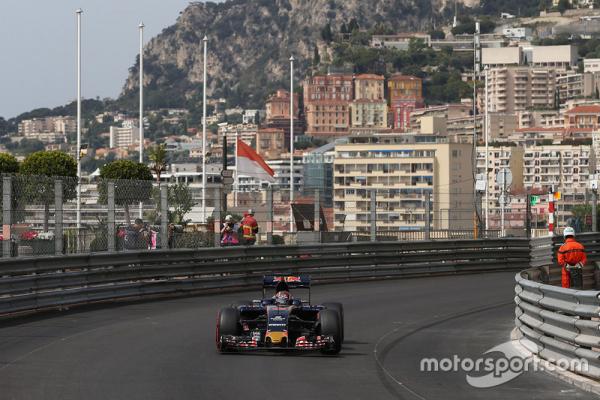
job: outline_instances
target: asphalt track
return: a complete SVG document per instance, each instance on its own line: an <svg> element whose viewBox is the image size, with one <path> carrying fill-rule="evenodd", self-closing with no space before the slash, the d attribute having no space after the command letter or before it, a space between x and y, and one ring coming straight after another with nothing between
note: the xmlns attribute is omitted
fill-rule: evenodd
<svg viewBox="0 0 600 400"><path fill-rule="evenodd" d="M480 357L487 350L508 340L513 324L513 304L514 273L502 273L320 286L313 288L313 302L340 301L345 304L346 342L341 354L335 357L312 355L295 356L276 354L221 355L215 351L214 340L215 319L218 308L235 300L258 297L258 292L217 295L111 306L95 307L0 322L0 399L68 400L73 399L336 399L564 399L593 397L543 372L527 372L510 382L490 389L476 389L467 384L464 372L419 372L420 360L425 357Z"/></svg>

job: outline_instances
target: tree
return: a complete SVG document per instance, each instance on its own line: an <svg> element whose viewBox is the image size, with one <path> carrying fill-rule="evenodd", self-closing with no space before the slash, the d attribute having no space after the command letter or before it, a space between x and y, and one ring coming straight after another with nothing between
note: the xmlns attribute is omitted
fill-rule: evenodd
<svg viewBox="0 0 600 400"><path fill-rule="evenodd" d="M360 28L356 18L352 18L347 28L349 33L352 33L359 30Z"/></svg>
<svg viewBox="0 0 600 400"><path fill-rule="evenodd" d="M148 157L152 164L150 169L154 172L156 176L156 180L159 186L162 172L166 171L167 163L167 153L165 144L160 144L150 148L148 152Z"/></svg>
<svg viewBox="0 0 600 400"><path fill-rule="evenodd" d="M41 201L44 205L44 231L48 231L49 209L49 205L55 202L55 179L59 177L62 178L63 190L63 202L75 198L76 194L77 178L77 162L73 157L65 153L58 151L39 151L28 156L23 162L20 168L20 172L26 176L22 185L23 194L34 200Z"/></svg>
<svg viewBox="0 0 600 400"><path fill-rule="evenodd" d="M330 43L333 39L333 34L331 28L331 26L328 22L323 29L321 31L321 36L324 41L328 43Z"/></svg>
<svg viewBox="0 0 600 400"><path fill-rule="evenodd" d="M14 174L19 172L19 164L16 158L12 154L6 153L0 153L0 174Z"/></svg>
<svg viewBox="0 0 600 400"><path fill-rule="evenodd" d="M318 46L315 46L314 50L313 61L313 65L314 67L318 67L320 63L320 56Z"/></svg>
<svg viewBox="0 0 600 400"><path fill-rule="evenodd" d="M115 189L115 204L124 206L125 212L126 223L131 225L131 219L129 209L129 205L148 200L152 194L152 183L153 177L151 171L146 165L129 160L118 160L103 166L100 171L100 176L103 180L99 186L99 201L104 204L108 202L107 193L107 184L109 180L114 181Z"/></svg>
<svg viewBox="0 0 600 400"><path fill-rule="evenodd" d="M557 9L562 15L566 10L571 8L571 4L569 0L559 0L557 7Z"/></svg>

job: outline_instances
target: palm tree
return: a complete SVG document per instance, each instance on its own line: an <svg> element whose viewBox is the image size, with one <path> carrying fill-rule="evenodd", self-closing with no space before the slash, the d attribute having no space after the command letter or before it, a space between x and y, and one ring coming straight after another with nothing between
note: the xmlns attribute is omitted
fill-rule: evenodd
<svg viewBox="0 0 600 400"><path fill-rule="evenodd" d="M159 144L149 149L148 155L149 159L152 163L150 170L151 169L156 175L157 184L160 185L162 172L166 171L167 161L167 153L165 144Z"/></svg>

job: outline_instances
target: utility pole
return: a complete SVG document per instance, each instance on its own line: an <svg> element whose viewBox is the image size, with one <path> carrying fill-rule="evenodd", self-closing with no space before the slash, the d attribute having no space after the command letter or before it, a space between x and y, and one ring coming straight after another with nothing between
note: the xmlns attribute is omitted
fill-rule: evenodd
<svg viewBox="0 0 600 400"><path fill-rule="evenodd" d="M489 109L489 85L489 70L486 66L485 73L485 115L484 119L485 123L485 176L486 183L485 190L485 227L486 231L489 230Z"/></svg>
<svg viewBox="0 0 600 400"><path fill-rule="evenodd" d="M290 62L290 232L294 231L293 215L293 211L292 207L294 199L294 63L295 59L292 55L289 60Z"/></svg>
<svg viewBox="0 0 600 400"><path fill-rule="evenodd" d="M81 92L81 66L82 62L81 57L81 25L83 10L81 9L76 9L77 21L77 147L76 151L77 171L77 204L76 213L77 235L77 245L78 251L80 246L81 212L81 180L82 176L81 171L81 132L82 116L81 103L82 99Z"/></svg>
<svg viewBox="0 0 600 400"><path fill-rule="evenodd" d="M139 163L143 164L144 136L144 112L143 114L144 106L144 69L143 48L143 44L144 36L143 34L145 26L142 21L139 25L139 56L140 60L139 81ZM143 216L143 202L139 202L139 218L141 219Z"/></svg>
<svg viewBox="0 0 600 400"><path fill-rule="evenodd" d="M501 209L501 237L505 237L505 209L506 199L507 173L507 169L503 167L502 173L503 177L502 182L502 192L500 201Z"/></svg>
<svg viewBox="0 0 600 400"><path fill-rule="evenodd" d="M203 69L203 107L202 130L202 217L205 222L207 220L206 213L206 187L207 183L206 168L206 123L207 103L206 105L207 97L207 45L208 39L206 34L203 39L204 64ZM223 144L226 146L226 143Z"/></svg>

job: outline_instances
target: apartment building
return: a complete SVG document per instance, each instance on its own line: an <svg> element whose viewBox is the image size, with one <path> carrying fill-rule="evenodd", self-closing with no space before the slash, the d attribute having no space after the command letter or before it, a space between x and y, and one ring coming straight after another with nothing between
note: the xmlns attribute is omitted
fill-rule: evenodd
<svg viewBox="0 0 600 400"><path fill-rule="evenodd" d="M522 67L507 67L503 68L492 68L488 70L488 97L487 102L489 106L489 111L497 113L512 114L532 108L554 108L556 100L555 91L557 74L554 69Z"/></svg>
<svg viewBox="0 0 600 400"><path fill-rule="evenodd" d="M307 126L306 134L310 136L327 137L346 136L351 125L350 112L350 106L352 102L354 93L353 88L353 78L351 75L339 74L331 74L327 75L320 75L309 78L304 82L304 96L305 114Z"/></svg>
<svg viewBox="0 0 600 400"><path fill-rule="evenodd" d="M380 75L370 74L361 74L354 77L354 100L385 100L385 90L384 77Z"/></svg>
<svg viewBox="0 0 600 400"><path fill-rule="evenodd" d="M223 138L226 137L227 139L227 144L231 146L235 144L238 138L243 141L248 145L252 146L256 140L258 129L258 125L254 124L221 124L218 129L218 136L217 138L218 144L223 145Z"/></svg>
<svg viewBox="0 0 600 400"><path fill-rule="evenodd" d="M274 160L280 158L282 154L289 152L289 149L285 147L285 134L284 130L275 128L259 128L256 137L256 147L257 153L261 155L266 160Z"/></svg>
<svg viewBox="0 0 600 400"><path fill-rule="evenodd" d="M411 128L411 113L416 109L424 107L422 81L419 77L396 74L389 78L388 83L388 96L391 118L393 128L405 131Z"/></svg>
<svg viewBox="0 0 600 400"><path fill-rule="evenodd" d="M109 143L109 148L125 148L135 144L139 143L139 128L136 126L124 127L120 127L110 126Z"/></svg>
<svg viewBox="0 0 600 400"><path fill-rule="evenodd" d="M288 124L290 119L290 92L285 90L277 90L275 94L271 95L266 102L266 123L268 124L282 119L287 120ZM296 92L294 95L294 113L293 111L294 118L297 118L299 114L299 96Z"/></svg>
<svg viewBox="0 0 600 400"><path fill-rule="evenodd" d="M28 139L36 139L46 143L52 143L58 141L63 141L68 134L76 133L77 126L75 117L65 116L53 117L35 118L21 121L18 125L18 134Z"/></svg>
<svg viewBox="0 0 600 400"><path fill-rule="evenodd" d="M388 124L388 114L387 105L385 100L371 100L361 99L352 101L350 108L351 110L352 128L361 127L387 128Z"/></svg>
<svg viewBox="0 0 600 400"><path fill-rule="evenodd" d="M315 190L320 192L321 202L325 207L332 207L333 203L333 167L335 156L335 147L336 143L332 142L313 150L303 153L302 159L304 186L304 195L313 195Z"/></svg>
<svg viewBox="0 0 600 400"><path fill-rule="evenodd" d="M513 176L513 182L510 188L510 193L533 193L542 194L549 193L552 188L562 193L562 199L557 203L558 207L559 225L564 224L571 215L570 211L574 206L585 202L587 186L591 169L592 146L586 145L535 145L525 146L512 146L490 147L488 151L488 170L489 174L488 187L490 198L489 208L491 213L497 215L500 211L499 204L500 188L495 179L496 174L504 167L510 168ZM477 174L485 174L485 147L479 146L477 150ZM509 212L513 211L513 204L509 203L505 211ZM515 208L520 209L521 205L516 203Z"/></svg>
<svg viewBox="0 0 600 400"><path fill-rule="evenodd" d="M550 68L566 70L577 66L578 56L578 51L576 46L570 45L561 45L557 46L525 46L498 48L482 48L482 65L492 68L515 66L530 66L538 68Z"/></svg>
<svg viewBox="0 0 600 400"><path fill-rule="evenodd" d="M334 164L334 225L336 230L369 232L370 226L370 190L376 190L377 223L379 230L424 230L426 219L426 200L430 195L432 202L432 229L471 229L473 216L473 189L471 155L472 147L468 144L430 143L407 143L406 133L365 137L350 137L348 144L336 144Z"/></svg>
<svg viewBox="0 0 600 400"><path fill-rule="evenodd" d="M565 129L579 129L584 128L595 130L597 130L600 124L600 105L580 105L582 106L577 106L565 112Z"/></svg>

